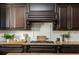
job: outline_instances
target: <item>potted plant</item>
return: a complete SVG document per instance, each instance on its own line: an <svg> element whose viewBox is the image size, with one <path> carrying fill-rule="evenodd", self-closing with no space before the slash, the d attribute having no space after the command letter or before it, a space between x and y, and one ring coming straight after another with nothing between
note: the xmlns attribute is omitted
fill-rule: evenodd
<svg viewBox="0 0 79 59"><path fill-rule="evenodd" d="M65 40L66 37L68 41L70 37L70 32L67 33L63 34L62 37L62 41L66 41Z"/></svg>
<svg viewBox="0 0 79 59"><path fill-rule="evenodd" d="M4 35L2 37L6 39L7 42L9 42L9 41L14 39L15 36L8 33L4 33Z"/></svg>

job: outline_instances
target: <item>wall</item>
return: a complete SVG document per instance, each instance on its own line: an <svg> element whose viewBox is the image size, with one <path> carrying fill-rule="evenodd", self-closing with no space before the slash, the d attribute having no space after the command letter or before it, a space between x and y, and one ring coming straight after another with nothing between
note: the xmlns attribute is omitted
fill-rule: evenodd
<svg viewBox="0 0 79 59"><path fill-rule="evenodd" d="M31 38L31 40L36 40L37 35L43 35L47 36L49 40L56 40L57 37L61 38L61 36L64 32L65 33L69 32L69 31L53 31L53 24L51 23L34 23L36 24L32 24L32 31L26 31L29 35ZM70 40L79 40L79 37L78 39L79 35L79 31L70 31L70 35Z"/></svg>
<svg viewBox="0 0 79 59"><path fill-rule="evenodd" d="M64 33L67 33L69 31L53 31L52 28L53 27L52 23L34 23L36 24L32 24L32 30L30 31L25 31L27 30L23 31L0 31L0 35L1 35L6 32L13 33L16 35L16 38L23 39L24 39L23 34L27 34L26 33L29 35L30 39L30 40L34 40L35 42L37 35L44 35L48 37L48 40L54 40L52 41L56 40L57 37L60 37L61 39L61 35ZM70 40L79 40L78 36L79 38L79 31L70 31L71 37L70 35Z"/></svg>

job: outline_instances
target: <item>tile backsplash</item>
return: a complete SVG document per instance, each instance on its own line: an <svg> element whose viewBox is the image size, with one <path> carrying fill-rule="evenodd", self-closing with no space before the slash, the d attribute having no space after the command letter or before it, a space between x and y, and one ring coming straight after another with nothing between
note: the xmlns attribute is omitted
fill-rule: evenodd
<svg viewBox="0 0 79 59"><path fill-rule="evenodd" d="M52 23L34 23L34 24L32 24L32 30L29 30L29 31L26 30L26 31L0 31L0 36L3 35L3 33L7 32L15 34L16 38L19 38L19 39L24 39L24 37L23 34L28 34L30 38L30 40L34 40L35 42L37 35L44 35L44 36L47 36L48 40L53 40L53 41L56 40L56 38L58 38L58 37L61 38L61 36L64 33L68 32L68 31L54 31L52 30L53 29L53 26ZM78 36L79 37L79 31L70 31L70 40L79 40ZM2 39L0 39L1 41ZM0 38L1 38L1 37Z"/></svg>

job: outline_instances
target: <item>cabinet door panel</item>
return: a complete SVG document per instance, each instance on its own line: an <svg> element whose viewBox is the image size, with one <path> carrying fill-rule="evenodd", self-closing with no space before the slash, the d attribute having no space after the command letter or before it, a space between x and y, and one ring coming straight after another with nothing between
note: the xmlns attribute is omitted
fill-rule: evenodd
<svg viewBox="0 0 79 59"><path fill-rule="evenodd" d="M64 4L60 5L57 6L59 6L58 9L59 17L58 18L58 22L57 29L60 30L74 30L72 31L76 30L79 30L79 4Z"/></svg>
<svg viewBox="0 0 79 59"><path fill-rule="evenodd" d="M22 28L23 30L24 26L24 7L16 7L16 20L15 27L18 28Z"/></svg>
<svg viewBox="0 0 79 59"><path fill-rule="evenodd" d="M79 45L62 45L61 49L61 53L79 53Z"/></svg>
<svg viewBox="0 0 79 59"><path fill-rule="evenodd" d="M67 7L59 7L59 29L62 30L66 30L67 28Z"/></svg>
<svg viewBox="0 0 79 59"><path fill-rule="evenodd" d="M41 53L56 53L56 49L55 46L45 46L39 45L41 46L34 45L32 46L30 46L28 50L28 52Z"/></svg>
<svg viewBox="0 0 79 59"><path fill-rule="evenodd" d="M2 51L8 53L17 53L22 52L22 46L20 45L3 45L1 46L0 47L0 51Z"/></svg>
<svg viewBox="0 0 79 59"><path fill-rule="evenodd" d="M79 30L79 6L72 6L71 9L71 13L72 11L71 16L71 20L72 24L71 25L73 30Z"/></svg>
<svg viewBox="0 0 79 59"><path fill-rule="evenodd" d="M6 28L6 8L4 7L0 7L0 29L2 29Z"/></svg>

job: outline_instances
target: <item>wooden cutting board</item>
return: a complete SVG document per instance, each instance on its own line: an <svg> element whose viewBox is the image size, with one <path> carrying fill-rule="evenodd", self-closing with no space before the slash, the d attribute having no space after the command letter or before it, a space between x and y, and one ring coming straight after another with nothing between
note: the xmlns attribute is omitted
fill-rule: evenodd
<svg viewBox="0 0 79 59"><path fill-rule="evenodd" d="M37 41L38 41L42 42L46 40L46 36L37 36Z"/></svg>

